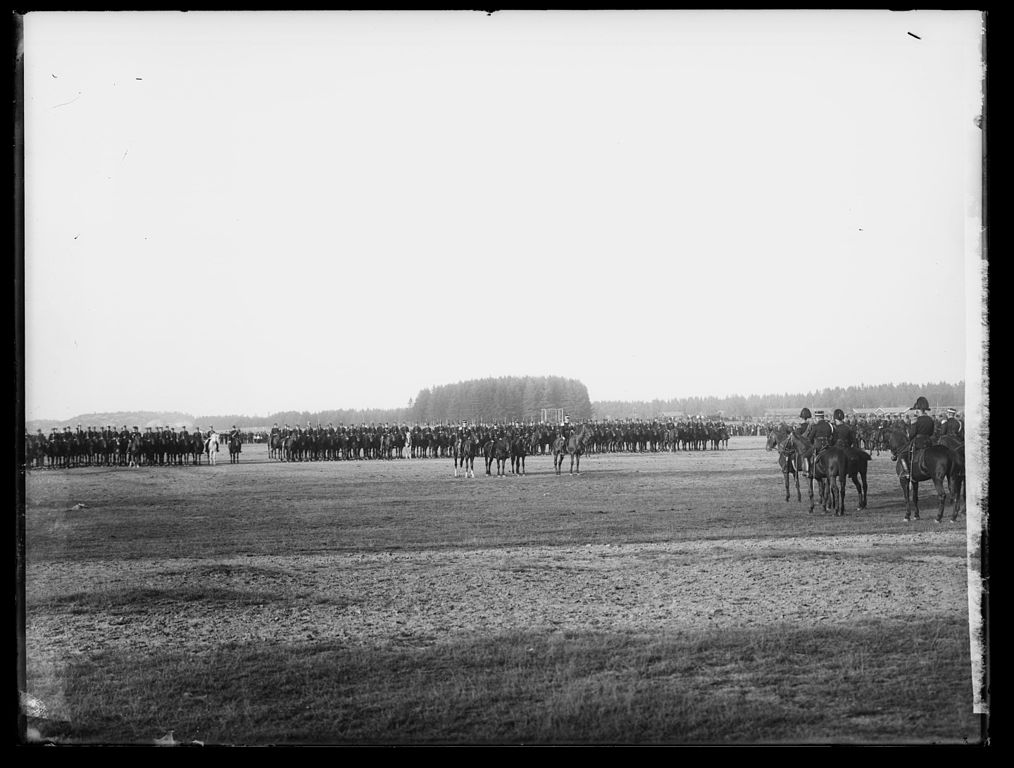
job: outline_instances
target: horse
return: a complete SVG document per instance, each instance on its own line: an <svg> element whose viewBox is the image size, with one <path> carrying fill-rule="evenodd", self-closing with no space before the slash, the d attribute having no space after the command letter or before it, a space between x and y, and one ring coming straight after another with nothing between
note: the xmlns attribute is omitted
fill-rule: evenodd
<svg viewBox="0 0 1014 768"><path fill-rule="evenodd" d="M295 433L292 433L283 439L283 455L285 461L293 461L302 460L301 452L302 448L301 441Z"/></svg>
<svg viewBox="0 0 1014 768"><path fill-rule="evenodd" d="M219 437L217 433L211 431L205 439L205 452L208 456L209 464L213 466L217 464L217 454L219 450Z"/></svg>
<svg viewBox="0 0 1014 768"><path fill-rule="evenodd" d="M494 438L488 446L489 448L485 458L486 466L486 474L491 475L492 464L495 460L497 469L497 476L506 476L507 473L506 468L511 456L511 447L509 439L504 436Z"/></svg>
<svg viewBox="0 0 1014 768"><path fill-rule="evenodd" d="M230 463L239 463L239 455L241 452L242 441L239 435L231 435L228 442L228 445L230 457Z"/></svg>
<svg viewBox="0 0 1014 768"><path fill-rule="evenodd" d="M474 477L474 462L477 451L477 442L473 436L469 433L455 441L454 449L453 453L454 455L455 477L458 477L459 468L463 470L465 478Z"/></svg>
<svg viewBox="0 0 1014 768"><path fill-rule="evenodd" d="M580 457L584 454L585 447L591 436L587 425L583 425L567 439L561 435L557 437L553 444L554 468L557 475L561 474L564 455L568 454L572 457L570 470L571 474L575 474L575 461L576 463L576 473L580 475Z"/></svg>
<svg viewBox="0 0 1014 768"><path fill-rule="evenodd" d="M813 480L817 479L819 486L820 503L824 511L834 511L835 516L845 516L845 491L848 474L848 458L844 449L834 446L826 448L814 457L814 446L807 440L790 431L787 438L795 450L797 457L811 459L811 470L808 475L809 485L810 514L814 510Z"/></svg>
<svg viewBox="0 0 1014 768"><path fill-rule="evenodd" d="M796 455L792 445L788 440L788 429L783 424L781 427L768 433L766 448L767 452L778 448L779 456L778 460L783 476L786 496L785 500L790 502L790 475L794 480L797 493L797 501L801 503L801 494L799 482L798 469L796 462Z"/></svg>
<svg viewBox="0 0 1014 768"><path fill-rule="evenodd" d="M952 523L956 520L962 508L960 499L964 477L963 447L959 452L944 444L931 445L921 448L906 448L908 438L902 429L891 429L887 438L892 458L896 463L896 470L906 503L905 522L920 519L918 504L918 482L932 481L939 501L936 523L941 523L948 496L944 486L945 481L951 491L953 506ZM909 478L904 478L903 449L909 455Z"/></svg>
<svg viewBox="0 0 1014 768"><path fill-rule="evenodd" d="M964 509L964 494L965 464L964 441L953 435L945 435L938 438L937 443L950 449L954 455L955 465L953 477L949 477L949 485L952 501L955 505L955 516L958 512L957 505L961 503L961 509Z"/></svg>
<svg viewBox="0 0 1014 768"><path fill-rule="evenodd" d="M524 435L518 433L510 442L510 450L512 474L526 475L525 465L525 461L528 450L528 442Z"/></svg>
<svg viewBox="0 0 1014 768"><path fill-rule="evenodd" d="M130 467L136 468L140 466L142 451L142 440L140 432L134 432L129 438L127 447L128 465Z"/></svg>
<svg viewBox="0 0 1014 768"><path fill-rule="evenodd" d="M857 489L859 500L856 512L867 508L868 488L867 473L868 463L873 457L866 451L859 448L844 448L847 459L847 474Z"/></svg>
<svg viewBox="0 0 1014 768"><path fill-rule="evenodd" d="M269 458L274 458L280 460L282 460L284 456L283 451L284 440L280 432L275 432L270 435L269 442Z"/></svg>

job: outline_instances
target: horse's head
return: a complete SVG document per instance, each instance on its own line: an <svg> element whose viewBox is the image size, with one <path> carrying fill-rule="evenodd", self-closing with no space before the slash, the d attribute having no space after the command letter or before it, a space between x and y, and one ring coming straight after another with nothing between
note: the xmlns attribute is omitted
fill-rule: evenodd
<svg viewBox="0 0 1014 768"><path fill-rule="evenodd" d="M768 434L766 444L766 451L772 451L776 447L779 441L778 433L774 431L770 431Z"/></svg>

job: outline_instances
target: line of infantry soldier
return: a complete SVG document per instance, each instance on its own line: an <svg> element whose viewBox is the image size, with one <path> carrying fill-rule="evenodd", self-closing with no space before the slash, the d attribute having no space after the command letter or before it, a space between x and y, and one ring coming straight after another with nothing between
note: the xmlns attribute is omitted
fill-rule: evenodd
<svg viewBox="0 0 1014 768"><path fill-rule="evenodd" d="M858 447L856 429L846 421L843 409L836 409L833 413L833 424L827 422L825 412L819 409L814 413L804 407L800 413L801 423L791 428L793 432L813 445L814 451L811 460L804 459L803 470L810 476L813 464L821 452L831 446L849 449ZM945 414L938 422L929 415L930 407L925 397L919 396L910 410L913 414L907 427L908 442L897 452L903 463L903 480L908 476L911 452L930 445L942 436L953 436L963 441L963 424L957 417L955 408L947 408Z"/></svg>

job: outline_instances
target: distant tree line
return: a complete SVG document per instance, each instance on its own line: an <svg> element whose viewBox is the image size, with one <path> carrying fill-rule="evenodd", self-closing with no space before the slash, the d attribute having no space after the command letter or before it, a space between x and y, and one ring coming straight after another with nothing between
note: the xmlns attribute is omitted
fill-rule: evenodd
<svg viewBox="0 0 1014 768"><path fill-rule="evenodd" d="M911 406L919 395L925 396L931 406L961 406L965 399L965 385L963 381L956 384L942 382L927 384L906 383L841 387L823 389L811 392L721 397L692 397L645 401L596 401L593 405L593 419L655 418L668 411L690 414L716 414L720 412L727 417L762 417L767 409L825 406L847 409Z"/></svg>
<svg viewBox="0 0 1014 768"><path fill-rule="evenodd" d="M656 418L667 412L713 415L720 412L727 417L762 417L767 409L813 407L870 408L912 405L918 396L925 396L932 407L962 405L965 400L965 383L898 384L864 385L824 389L813 392L721 397L692 397L645 401L590 401L586 386L573 378L553 377L507 377L478 379L424 389L405 407L390 409L340 409L320 411L282 411L263 416L224 414L195 417L181 412L113 412L84 414L67 420L36 420L25 424L29 431L67 426L130 426L151 424L226 429L235 425L242 429L278 425L334 424L476 422L527 421L538 418L543 408L562 408L572 421L599 419Z"/></svg>
<svg viewBox="0 0 1014 768"><path fill-rule="evenodd" d="M540 417L542 409L562 408L571 419L577 421L591 419L593 410L586 386L578 380L553 376L543 377L505 377L478 379L421 390L411 403L409 420L420 423L458 422L463 421L483 423L523 421L527 422Z"/></svg>

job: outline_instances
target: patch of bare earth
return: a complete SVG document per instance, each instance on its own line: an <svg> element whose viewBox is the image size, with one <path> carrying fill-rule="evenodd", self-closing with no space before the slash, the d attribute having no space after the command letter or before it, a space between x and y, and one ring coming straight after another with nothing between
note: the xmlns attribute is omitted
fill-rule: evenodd
<svg viewBox="0 0 1014 768"><path fill-rule="evenodd" d="M57 663L107 650L137 651L176 650L199 653L229 642L289 643L307 640L369 645L442 643L464 633L494 633L535 630L601 631L657 634L715 628L747 628L784 623L795 625L850 624L862 619L924 617L965 604L965 563L963 557L942 555L889 559L874 557L879 535L834 536L630 545L549 546L467 550L455 549L287 556L264 556L209 560L185 559L50 564L29 568L28 579L33 596L71 595L85 585L101 600L87 612L53 606L27 616L27 656L40 664ZM213 587L245 599L188 601L174 596L215 593ZM116 595L150 594L148 602L132 602L116 611ZM917 534L891 537L900 545ZM109 596L109 610L101 605L102 594ZM963 531L945 534L960 539Z"/></svg>

